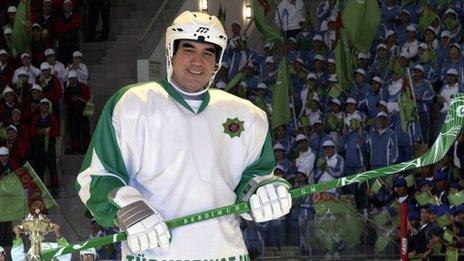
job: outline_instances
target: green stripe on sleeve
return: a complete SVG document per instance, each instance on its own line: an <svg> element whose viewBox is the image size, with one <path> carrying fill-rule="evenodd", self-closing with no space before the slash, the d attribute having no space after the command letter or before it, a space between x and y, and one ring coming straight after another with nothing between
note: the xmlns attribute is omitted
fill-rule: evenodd
<svg viewBox="0 0 464 261"><path fill-rule="evenodd" d="M114 226L114 218L118 209L107 200L107 195L112 189L126 185L121 181L123 180L127 185L129 178L117 140L116 134L112 120L115 107L122 97L129 89L146 84L146 83L128 85L121 89L108 100L101 114L100 118L94 131L92 139L80 169L80 173L86 170L90 167L92 161L93 151L95 151L96 155L106 171L112 175L104 176L97 174L90 173L91 179L89 187L83 189L77 181L75 185L78 192L82 189L88 190L90 196L86 203L87 208L89 209L99 224L106 227L110 227Z"/></svg>
<svg viewBox="0 0 464 261"><path fill-rule="evenodd" d="M271 137L269 133L268 133L264 142L260 156L258 159L247 167L245 169L243 173L239 184L236 188L235 191L237 195L240 195L247 185L249 180L256 176L263 176L271 174L276 163L275 159Z"/></svg>

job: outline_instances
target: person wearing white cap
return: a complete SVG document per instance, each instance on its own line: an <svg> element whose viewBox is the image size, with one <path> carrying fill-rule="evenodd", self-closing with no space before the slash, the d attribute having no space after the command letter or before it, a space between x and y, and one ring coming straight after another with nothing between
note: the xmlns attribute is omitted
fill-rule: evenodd
<svg viewBox="0 0 464 261"><path fill-rule="evenodd" d="M10 152L8 148L4 146L3 146L1 147L0 148L0 170L2 174L0 176L3 177L3 175L12 171L12 167L10 163Z"/></svg>
<svg viewBox="0 0 464 261"><path fill-rule="evenodd" d="M445 17L443 21L444 27L448 30L449 30L451 34L450 37L453 42L459 41L458 40L462 33L462 26L459 20L459 17L457 13L454 9L450 8L448 8L445 13Z"/></svg>
<svg viewBox="0 0 464 261"><path fill-rule="evenodd" d="M305 19L304 21L304 19L299 22L300 27L300 31L295 37L297 41L298 49L303 53L305 53L310 50L312 43L312 33L310 33L310 24L307 24Z"/></svg>
<svg viewBox="0 0 464 261"><path fill-rule="evenodd" d="M317 85L317 79L316 75L312 72L309 72L306 77L306 81L301 92L300 96L302 107L301 112L300 110L299 117L300 117L304 115L308 115L309 111L308 107L313 95L317 94L316 91L318 90Z"/></svg>
<svg viewBox="0 0 464 261"><path fill-rule="evenodd" d="M426 79L424 79L424 75L425 71L423 65L417 64L413 69L413 78L414 92L417 104L417 109L419 116L422 142L428 145L429 141L429 131L431 123L430 120L430 112L432 109L433 98L435 97L435 92L430 82Z"/></svg>
<svg viewBox="0 0 464 261"><path fill-rule="evenodd" d="M334 141L338 143L340 134L343 129L343 119L345 115L344 114L341 110L341 103L340 99L336 98L333 98L330 102L330 112L326 113L325 117L326 123L326 133L328 130L328 136L330 136Z"/></svg>
<svg viewBox="0 0 464 261"><path fill-rule="evenodd" d="M257 222L275 220L289 213L292 204L288 182L272 175L275 164L266 114L250 102L224 92L208 90L222 61L222 56L227 44L227 38L224 28L216 17L205 13L185 11L178 16L166 30L166 53L167 79L154 82L135 84L122 89L108 101L101 114L99 122L94 132L94 138L77 179L80 197L100 225L113 226L116 219L119 226L127 235L127 240L121 244L123 258L134 259L141 254L146 259L169 260L221 259L225 257L238 259L248 254L237 219L213 219L209 222L191 224L180 230L167 228L165 220L178 216L240 202L250 203L250 212L240 215L245 219ZM189 186L190 190L178 191L182 186ZM177 204L191 198L188 204ZM210 29L197 31L200 26ZM169 162L169 171L166 167L163 162ZM148 162L157 162L160 164L145 164ZM98 200L98 206L91 202Z"/></svg>
<svg viewBox="0 0 464 261"><path fill-rule="evenodd" d="M306 9L304 4L302 0L284 0L277 4L277 12L281 14L274 17L274 22L277 27L282 29L287 37L293 37L297 35L301 30L299 25L300 21L305 20L305 15Z"/></svg>
<svg viewBox="0 0 464 261"><path fill-rule="evenodd" d="M387 102L387 106L390 113L399 112L399 107L398 103L401 92L403 88L404 81L403 80L402 75L398 75L394 70L390 70L391 72L391 80L385 87L386 94L384 98ZM402 68L406 68L407 64L405 66L405 59L408 64L408 60L403 58L400 58L400 64Z"/></svg>
<svg viewBox="0 0 464 261"><path fill-rule="evenodd" d="M369 90L366 94L364 99L359 103L359 109L366 113L366 118L367 116L366 122L367 126L371 126L375 125L375 121L378 110L376 104L385 97L385 92L382 88L383 84L383 80L378 76L374 76L371 81L371 84Z"/></svg>
<svg viewBox="0 0 464 261"><path fill-rule="evenodd" d="M228 74L231 78L240 72L247 65L249 61L255 60L258 55L257 53L249 48L246 43L246 37L242 35L235 38L235 40L231 40L229 46L227 50L226 62L227 62L229 66L229 70Z"/></svg>
<svg viewBox="0 0 464 261"><path fill-rule="evenodd" d="M73 12L73 2L70 0L64 0L62 7L63 12L62 16L58 19L56 27L57 27L58 41L58 47L57 52L59 55L59 60L65 64L68 64L72 62L72 55L74 51L79 50L79 43L80 37L79 35L81 27L81 16L77 13Z"/></svg>
<svg viewBox="0 0 464 261"><path fill-rule="evenodd" d="M42 86L42 95L48 99L52 102L52 110L55 115L59 115L59 102L62 97L62 93L63 87L59 79L53 75L52 66L46 62L43 62L40 67L41 71L41 74L37 82Z"/></svg>
<svg viewBox="0 0 464 261"><path fill-rule="evenodd" d="M388 127L388 117L387 113L383 112L379 112L377 116L377 123L375 127L371 129L367 140L367 144L369 148L371 169L375 169L393 164L397 161L397 154L398 150L397 145L397 138L396 134L393 130Z"/></svg>
<svg viewBox="0 0 464 261"><path fill-rule="evenodd" d="M72 56L72 63L68 66L67 67L64 73L65 78L64 81L67 81L66 75L67 75L69 71L73 70L77 72L79 82L82 82L86 84L89 78L89 72L88 68L86 64L82 63L82 53L79 51L75 51Z"/></svg>
<svg viewBox="0 0 464 261"><path fill-rule="evenodd" d="M449 56L443 60L441 76L441 80L445 82L446 81L446 77L450 69L455 69L457 73L458 81L460 84L464 84L464 66L462 60L463 58L460 45L456 43L452 43L454 44L449 45L449 50L448 48Z"/></svg>
<svg viewBox="0 0 464 261"><path fill-rule="evenodd" d="M323 151L323 155L321 159L321 163L318 162L316 178L318 183L329 182L327 181L333 180L337 178L342 177L344 170L344 158L337 154L336 147L335 143L330 139L325 139L322 144ZM327 191L331 193L336 193L336 188Z"/></svg>
<svg viewBox="0 0 464 261"><path fill-rule="evenodd" d="M93 261L97 260L97 253L95 248L87 248L89 249L82 250L79 252L80 256L80 261Z"/></svg>
<svg viewBox="0 0 464 261"><path fill-rule="evenodd" d="M369 85L366 81L367 75L365 70L361 68L356 68L353 73L354 75L354 82L348 93L348 96L353 98L357 101L362 101L365 97L365 96L369 89Z"/></svg>
<svg viewBox="0 0 464 261"><path fill-rule="evenodd" d="M313 59L312 66L313 71L312 72L316 75L318 86L326 86L327 82L327 74L324 67L325 62L325 58L321 55L320 54L316 54Z"/></svg>
<svg viewBox="0 0 464 261"><path fill-rule="evenodd" d="M352 125L351 120L351 119L355 119L359 120L359 123L362 124L365 122L365 114L362 112L358 110L358 103L355 99L350 97L345 102L345 113L344 124L349 127Z"/></svg>
<svg viewBox="0 0 464 261"><path fill-rule="evenodd" d="M0 49L0 73L2 76L5 85L6 84L11 85L11 81L15 70L15 67L11 64L8 61L9 55L7 50L5 49Z"/></svg>
<svg viewBox="0 0 464 261"><path fill-rule="evenodd" d="M30 84L34 84L36 82L36 78L40 76L41 72L40 69L37 68L31 64L31 59L29 54L28 53L24 53L22 54L21 55L21 60L22 66L15 70L13 76L12 80L12 84L18 84L18 74L21 70L26 71L29 77L28 76L28 81Z"/></svg>
<svg viewBox="0 0 464 261"><path fill-rule="evenodd" d="M65 85L64 98L64 103L66 104L66 108L71 137L70 141L71 149L71 153L77 153L81 154L85 153L90 142L90 128L89 117L84 114L84 110L91 96L89 88L86 84L78 81L78 75L76 71L69 71L67 76L68 80Z"/></svg>
<svg viewBox="0 0 464 261"><path fill-rule="evenodd" d="M295 161L295 166L296 168L301 170L306 175L309 180L310 176L312 180L314 183L313 172L315 158L315 154L314 153L309 146L308 138L303 134L298 134L295 140L299 154L298 158Z"/></svg>
<svg viewBox="0 0 464 261"><path fill-rule="evenodd" d="M418 51L419 43L416 38L416 27L413 25L408 25L406 30L407 34L406 40L404 44L402 45L401 50L402 53L406 53L408 54L408 58L412 59L416 57L418 55Z"/></svg>
<svg viewBox="0 0 464 261"><path fill-rule="evenodd" d="M309 68L311 70L313 69L313 65L314 59L316 55L324 53L325 44L324 43L322 40L322 36L318 34L317 34L313 36L312 49L308 51L305 55L305 60L307 68Z"/></svg>
<svg viewBox="0 0 464 261"><path fill-rule="evenodd" d="M7 18L4 25L4 29L6 27L13 28L14 23L17 11L17 9L16 7L12 5L13 6L9 6L7 10Z"/></svg>
<svg viewBox="0 0 464 261"><path fill-rule="evenodd" d="M274 151L274 155L276 159L276 163L277 165L282 167L284 176L288 174L288 171L291 166L291 164L292 162L287 158L286 153L286 149L283 145L279 143L275 143L273 147Z"/></svg>
<svg viewBox="0 0 464 261"><path fill-rule="evenodd" d="M56 155L55 146L57 137L60 135L60 124L57 116L51 113L52 105L51 101L46 98L42 98L39 104L39 113L33 117L30 127L31 145L30 149L31 153L32 165L34 169L41 179L43 179L46 166L49 171L51 179L50 189L56 194L59 190L59 185L56 161Z"/></svg>
<svg viewBox="0 0 464 261"><path fill-rule="evenodd" d="M44 51L45 59L46 57L46 62L52 66L52 70L55 77L57 77L60 81L62 85L66 79L65 73L66 69L64 65L64 64L59 61L56 60L56 54L54 50L50 48L49 48Z"/></svg>
<svg viewBox="0 0 464 261"><path fill-rule="evenodd" d="M438 95L438 99L440 103L444 103L440 111L440 118L439 123L435 130L437 130L435 134L437 135L440 130L448 111L453 95L457 93L463 93L464 91L463 85L458 82L458 71L454 68L449 68L446 73L446 83L440 90Z"/></svg>
<svg viewBox="0 0 464 261"><path fill-rule="evenodd" d="M275 63L274 57L272 56L267 56L265 62L265 69L263 73L261 75L261 81L265 83L269 86L271 86L276 82L278 74L278 69Z"/></svg>

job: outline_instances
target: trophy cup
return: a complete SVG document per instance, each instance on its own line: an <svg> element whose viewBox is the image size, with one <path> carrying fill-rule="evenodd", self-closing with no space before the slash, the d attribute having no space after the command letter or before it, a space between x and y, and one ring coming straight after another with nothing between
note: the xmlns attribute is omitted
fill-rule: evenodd
<svg viewBox="0 0 464 261"><path fill-rule="evenodd" d="M31 242L31 247L28 252L25 260L32 261L39 261L41 256L41 244L44 239L44 236L53 230L53 223L46 216L42 214L38 208L34 209L35 214L30 214L24 219L19 227L29 238Z"/></svg>

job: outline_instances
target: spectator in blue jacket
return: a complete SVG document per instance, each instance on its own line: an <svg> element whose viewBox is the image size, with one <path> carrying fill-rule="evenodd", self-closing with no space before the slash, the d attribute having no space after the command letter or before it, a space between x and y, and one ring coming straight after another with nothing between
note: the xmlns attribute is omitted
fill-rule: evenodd
<svg viewBox="0 0 464 261"><path fill-rule="evenodd" d="M369 147L370 161L371 169L375 169L387 166L397 162L398 152L397 137L395 132L392 129L388 128L388 115L384 112L379 112L377 116L377 126L370 131L369 136L367 143ZM387 176L387 181L390 186L391 184L391 176Z"/></svg>
<svg viewBox="0 0 464 261"><path fill-rule="evenodd" d="M413 73L413 82L414 92L417 104L417 109L419 116L420 125L421 131L421 137L422 143L429 144L429 129L431 124L430 119L430 113L432 106L433 99L435 95L435 93L431 84L428 80L424 79L424 67L419 64L414 67Z"/></svg>

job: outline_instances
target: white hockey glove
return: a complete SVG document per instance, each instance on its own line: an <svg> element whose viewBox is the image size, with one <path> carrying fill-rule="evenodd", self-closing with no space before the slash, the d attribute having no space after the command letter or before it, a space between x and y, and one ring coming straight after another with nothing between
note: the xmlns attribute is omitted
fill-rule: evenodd
<svg viewBox="0 0 464 261"><path fill-rule="evenodd" d="M241 201L249 201L251 210L251 216L247 213L242 215L242 217L248 220L253 220L256 222L264 222L282 217L289 213L292 205L292 199L289 193L290 184L284 180L276 177L268 176L263 177L256 177L250 180L247 191L240 197Z"/></svg>
<svg viewBox="0 0 464 261"><path fill-rule="evenodd" d="M127 240L130 250L135 253L147 250L153 248L160 248L166 251L168 250L171 236L167 226L163 217L158 211L149 206L148 202L144 199L139 191L133 187L129 186L124 186L111 191L108 196L110 201L118 207L120 208L117 214L118 224L127 234Z"/></svg>

